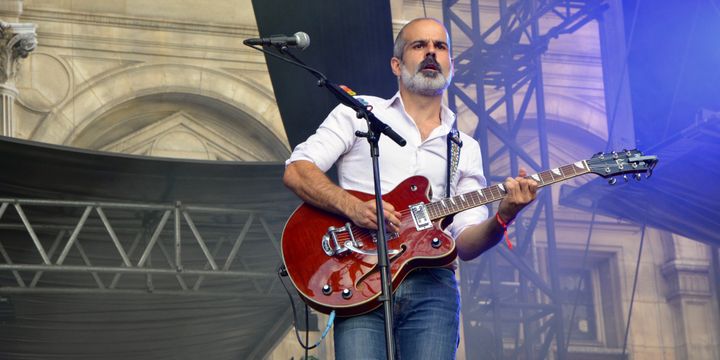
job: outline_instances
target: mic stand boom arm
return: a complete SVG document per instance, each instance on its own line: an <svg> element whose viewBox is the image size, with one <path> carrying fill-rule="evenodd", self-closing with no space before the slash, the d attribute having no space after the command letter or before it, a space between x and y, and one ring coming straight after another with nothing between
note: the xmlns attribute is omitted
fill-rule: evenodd
<svg viewBox="0 0 720 360"><path fill-rule="evenodd" d="M400 146L406 146L406 140L398 134L389 126L380 120L369 110L367 106L359 101L337 85L329 81L325 75L318 71L308 66L290 52L288 50L287 46L278 46L279 51L292 59L292 61L282 58L292 64L297 65L307 70L318 79L317 85L328 89L336 98L341 103L349 107L355 111L357 118L365 118L368 123L368 133L355 133L360 137L368 137L359 135L363 134L368 134L372 132L386 135ZM266 52L272 55L272 53Z"/></svg>
<svg viewBox="0 0 720 360"><path fill-rule="evenodd" d="M389 126L380 120L368 109L367 105L363 104L338 86L330 82L325 78L320 78L318 81L318 86L323 86L333 93L340 102L356 111L357 118L365 118L368 123L368 133L363 133L357 130L356 135L360 137L366 137L370 141L370 134L377 133L378 141L380 134L384 134L391 139L401 147L406 145L406 140L398 134Z"/></svg>
<svg viewBox="0 0 720 360"><path fill-rule="evenodd" d="M385 134L400 146L406 146L406 141L389 126L378 119L366 105L362 103L335 84L331 82L320 72L308 66L288 51L287 46L276 46L279 52L289 57L290 59L277 55L265 50L250 46L267 54L305 69L314 75L318 80L317 85L327 89L343 104L354 110L358 118L364 118L368 124L368 132L356 131L355 136L366 138L370 145L370 155L372 160L377 222L378 226L377 239L377 248L378 266L380 270L382 291L379 300L383 303L385 326L387 360L395 360L395 355L393 329L393 317L391 279L386 239L385 222L382 199L379 164L379 141L381 134Z"/></svg>

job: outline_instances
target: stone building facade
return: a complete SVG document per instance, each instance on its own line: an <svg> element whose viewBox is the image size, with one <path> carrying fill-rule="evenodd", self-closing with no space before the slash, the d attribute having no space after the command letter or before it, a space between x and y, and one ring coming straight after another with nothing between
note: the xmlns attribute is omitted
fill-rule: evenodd
<svg viewBox="0 0 720 360"><path fill-rule="evenodd" d="M2 67L0 90L3 100L2 115L3 135L48 143L129 154L211 160L282 161L290 152L263 55L242 45L242 39L258 35L251 1L217 1L137 0L101 1L1 0L0 4ZM588 286L582 292L585 315L576 325L580 333L571 341L570 352L578 358L616 359L622 348L640 238L644 234L646 244L640 261L638 285L627 344L631 359L720 359L720 320L718 298L717 249L676 235L607 218L596 218L588 261L580 263L591 215L556 205L556 223L563 272L571 279L583 276ZM608 137L599 32L601 26L593 22L572 35L554 41L543 59L547 116L550 122L552 164L566 164L595 152ZM442 1L391 0L395 32L409 19L423 15L423 5L430 16L442 18ZM291 333L279 343L270 359L300 358L301 351ZM462 109L459 113L460 129L472 134L478 119ZM539 263L546 262L544 232L539 230L535 239ZM554 128L570 128L584 139L597 139L594 143L552 133ZM332 359L332 345L330 340L313 354L321 359ZM458 358L464 359L464 342L475 340L463 339ZM492 1L483 1L489 14L494 9Z"/></svg>
<svg viewBox="0 0 720 360"><path fill-rule="evenodd" d="M31 23L37 26L36 34L40 44L22 64L13 80L17 95L7 135L37 141L91 149L144 155L202 159L261 161L280 160L287 156L289 149L262 54L242 46L242 39L257 33L250 4L245 7L229 2L207 6L193 6L190 2L161 1L150 4L143 2L101 2L7 1L20 4L18 13L21 24Z"/></svg>

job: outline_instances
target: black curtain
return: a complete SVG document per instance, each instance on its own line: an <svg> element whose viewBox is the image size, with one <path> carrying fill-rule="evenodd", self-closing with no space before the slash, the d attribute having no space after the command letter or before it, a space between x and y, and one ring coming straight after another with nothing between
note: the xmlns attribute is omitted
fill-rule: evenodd
<svg viewBox="0 0 720 360"><path fill-rule="evenodd" d="M310 48L294 52L302 61L322 72L333 82L346 85L361 94L389 97L397 90L397 83L389 65L392 52L393 35L389 1L325 0L252 0L259 31L262 37L279 34L291 35L298 31L305 31L311 38ZM326 89L317 87L315 78L304 70L271 57L266 57L276 98L289 140L292 147L305 140L317 127L331 109L339 103Z"/></svg>

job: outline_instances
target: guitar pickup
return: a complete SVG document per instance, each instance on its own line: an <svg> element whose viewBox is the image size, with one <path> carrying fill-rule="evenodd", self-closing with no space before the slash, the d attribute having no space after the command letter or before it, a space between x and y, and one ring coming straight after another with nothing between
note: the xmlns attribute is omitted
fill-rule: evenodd
<svg viewBox="0 0 720 360"><path fill-rule="evenodd" d="M397 232L387 232L386 235L386 241L389 241L400 237L400 234ZM373 243L377 243L378 237L377 232L373 232L372 231L371 236L373 240Z"/></svg>
<svg viewBox="0 0 720 360"><path fill-rule="evenodd" d="M427 211L427 208L424 203L417 203L419 204L410 205L409 209L416 228L419 231L434 227Z"/></svg>

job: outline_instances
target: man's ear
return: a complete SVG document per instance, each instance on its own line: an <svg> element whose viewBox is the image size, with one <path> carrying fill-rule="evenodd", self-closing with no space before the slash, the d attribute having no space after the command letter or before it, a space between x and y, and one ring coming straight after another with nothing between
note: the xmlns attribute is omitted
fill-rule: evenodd
<svg viewBox="0 0 720 360"><path fill-rule="evenodd" d="M401 60L396 57L392 57L390 63L393 74L398 77L401 75Z"/></svg>

